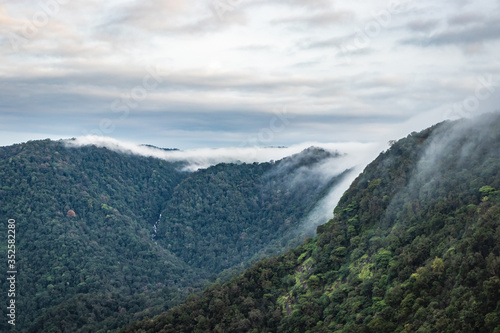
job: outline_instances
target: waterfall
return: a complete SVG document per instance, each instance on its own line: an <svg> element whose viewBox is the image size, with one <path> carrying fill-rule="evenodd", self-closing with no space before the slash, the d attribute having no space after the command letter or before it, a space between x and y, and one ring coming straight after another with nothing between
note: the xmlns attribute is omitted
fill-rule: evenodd
<svg viewBox="0 0 500 333"><path fill-rule="evenodd" d="M153 227L153 231L152 235L151 240L154 240L157 235L158 227L160 220L162 216L161 212L157 220L154 224Z"/></svg>

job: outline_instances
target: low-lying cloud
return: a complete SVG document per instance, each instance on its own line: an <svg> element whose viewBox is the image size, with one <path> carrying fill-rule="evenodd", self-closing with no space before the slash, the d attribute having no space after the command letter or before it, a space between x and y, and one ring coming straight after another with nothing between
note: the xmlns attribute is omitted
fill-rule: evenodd
<svg viewBox="0 0 500 333"><path fill-rule="evenodd" d="M337 152L342 155L340 158L336 159L338 164L344 170L353 166L365 163L365 157L369 152L378 151L379 145L372 143L360 143L356 142L338 143L329 143L307 142L287 147L272 147L250 146L219 148L207 148L184 150L166 150L149 146L141 145L135 143L122 141L108 137L90 135L68 140L65 141L67 146L72 147L91 146L102 147L118 152L149 157L153 157L173 162L178 161L183 161L189 163L184 170L193 171L209 167L221 163L247 163L276 161L288 156L298 153L311 146L320 147L333 152Z"/></svg>

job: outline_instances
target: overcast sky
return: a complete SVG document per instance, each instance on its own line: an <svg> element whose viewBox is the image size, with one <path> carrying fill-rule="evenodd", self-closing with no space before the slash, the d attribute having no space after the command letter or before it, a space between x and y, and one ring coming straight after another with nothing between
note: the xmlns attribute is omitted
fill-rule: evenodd
<svg viewBox="0 0 500 333"><path fill-rule="evenodd" d="M0 145L49 137L55 139L94 134L132 142L185 149L212 147L270 146L293 145L306 141L323 142L380 142L401 137L446 119L473 115L500 109L500 2L496 0L389 1L271 0L132 0L127 1L57 0L0 0Z"/></svg>

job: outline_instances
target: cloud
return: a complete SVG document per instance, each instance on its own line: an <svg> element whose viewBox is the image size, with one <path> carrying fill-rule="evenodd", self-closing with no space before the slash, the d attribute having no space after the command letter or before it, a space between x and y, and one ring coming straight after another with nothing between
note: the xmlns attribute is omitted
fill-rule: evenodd
<svg viewBox="0 0 500 333"><path fill-rule="evenodd" d="M476 23L482 23L486 18L486 17L479 13L475 12L464 12L453 16L449 18L448 23L451 25L465 26L466 25Z"/></svg>
<svg viewBox="0 0 500 333"><path fill-rule="evenodd" d="M247 19L243 10L244 4L231 5L236 2L218 1L222 3L223 13L223 18L218 11L217 6L218 0L210 0L200 1L188 0L184 1L172 0L152 0L148 1L136 1L124 6L117 7L116 11L108 22L103 23L100 27L101 33L109 38L123 31L129 31L131 35L136 38L153 33L160 33L168 36L201 35L203 36L229 29L233 26L243 25L247 24Z"/></svg>
<svg viewBox="0 0 500 333"><path fill-rule="evenodd" d="M189 163L186 169L191 171L207 167L221 163L242 163L265 162L273 160L279 160L285 157L298 153L311 146L321 147L331 151L343 153L349 155L349 163L343 162L342 171L350 166L365 163L367 158L365 153L375 151L380 147L373 143L329 143L307 142L287 147L267 147L247 145L243 145L240 147L218 148L210 148L168 151L161 149L118 140L109 137L95 136L86 136L64 141L68 147L78 147L92 145L98 147L103 147L118 152L162 159L169 161L184 161Z"/></svg>
<svg viewBox="0 0 500 333"><path fill-rule="evenodd" d="M409 30L419 32L429 32L433 30L439 25L440 21L437 19L417 19L409 22L406 25Z"/></svg>
<svg viewBox="0 0 500 333"><path fill-rule="evenodd" d="M426 0L416 3L415 9L397 13L378 31L375 23L389 7L389 2L380 0L362 3L327 0L279 0L232 1L230 9L220 18L212 7L216 0L193 1L153 0L149 1L127 0L98 1L84 0L65 3L35 35L23 44L22 53L13 50L5 34L0 43L0 116L8 115L0 125L2 131L29 133L46 133L54 138L79 136L84 133L99 133L122 139L152 142L159 145L172 141L181 148L236 145L267 127L275 109L286 106L297 118L269 144L290 145L303 141L375 141L386 132L398 132L398 126L419 114L427 114L446 105L464 100L465 90L456 87L452 82L465 82L486 72L496 76L500 71L494 59L498 53L498 4L493 0L433 2ZM0 5L0 29L4 32L20 32L45 2L11 1ZM138 100L131 99L132 93L141 92L143 81L151 69L161 72L161 83ZM117 99L130 104L125 115L112 107ZM420 117L414 127L432 126L431 117ZM110 120L114 130L101 131L100 124ZM366 43L356 37L367 32L372 35ZM449 45L457 45L467 52L458 57L455 48ZM9 144L7 135L2 143Z"/></svg>
<svg viewBox="0 0 500 333"><path fill-rule="evenodd" d="M351 170L346 170L342 177L340 173L341 178L339 182L334 185L323 198L319 200L315 206L308 215L304 218L298 231L300 233L304 232L310 234L315 233L316 229L318 226L327 222L333 218L333 208L337 205L345 191L349 188L350 185L359 174L362 168L358 167L355 167ZM334 165L333 160L330 164Z"/></svg>
<svg viewBox="0 0 500 333"><path fill-rule="evenodd" d="M295 16L277 19L271 21L271 24L276 24L301 25L305 25L309 27L325 27L342 23L352 19L355 14L350 12L344 11L332 11L330 12L325 12L312 14L301 16Z"/></svg>
<svg viewBox="0 0 500 333"><path fill-rule="evenodd" d="M428 46L444 46L448 45L465 46L473 44L480 44L489 41L494 41L500 39L500 22L496 19L484 20L479 23L473 23L477 21L471 19L471 17L463 17L459 18L455 17L452 21L452 24L442 31L435 33L428 37L418 38L410 38L403 41L403 44L410 44ZM468 24L465 24L458 26L456 22L461 20L466 20Z"/></svg>
<svg viewBox="0 0 500 333"><path fill-rule="evenodd" d="M269 51L273 49L273 47L272 45L264 44L253 44L249 45L241 46L234 48L234 50L241 51Z"/></svg>
<svg viewBox="0 0 500 333"><path fill-rule="evenodd" d="M400 76L392 75L380 75L358 83L358 87L376 88L387 87L394 88L404 86L410 84L413 78L405 76L399 75Z"/></svg>
<svg viewBox="0 0 500 333"><path fill-rule="evenodd" d="M499 147L491 142L498 141L498 128L500 113L496 112L466 120L462 119L454 122L443 123L436 127L427 139L424 148L416 162L416 169L407 181L407 186L394 196L390 204L391 209L387 209L388 214L383 219L390 220L395 220L395 214L410 201L410 196L422 202L432 202L440 197L448 197L449 193L443 191L443 183L448 182L448 185L457 183L457 178L454 178L456 172L459 173L467 170L467 177L474 179L482 179L470 174L474 172L481 174L482 169L477 167L492 158L497 159L499 152ZM476 183L476 191L484 184ZM472 181L469 186L474 186ZM460 201L464 198L456 198Z"/></svg>
<svg viewBox="0 0 500 333"><path fill-rule="evenodd" d="M336 37L332 37L327 39L311 41L302 41L299 45L301 49L314 49L318 48L318 49L335 47L339 48L341 45L347 43L345 42L351 40L357 35L353 34L350 34L346 36Z"/></svg>

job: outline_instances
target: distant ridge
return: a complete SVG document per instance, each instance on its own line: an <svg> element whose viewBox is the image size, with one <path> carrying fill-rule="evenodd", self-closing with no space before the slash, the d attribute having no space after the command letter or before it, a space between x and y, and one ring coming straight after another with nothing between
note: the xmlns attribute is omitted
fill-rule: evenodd
<svg viewBox="0 0 500 333"><path fill-rule="evenodd" d="M180 151L180 149L176 148L161 148L153 145L147 144L142 144L139 146L142 146L151 148L158 149L166 151Z"/></svg>

